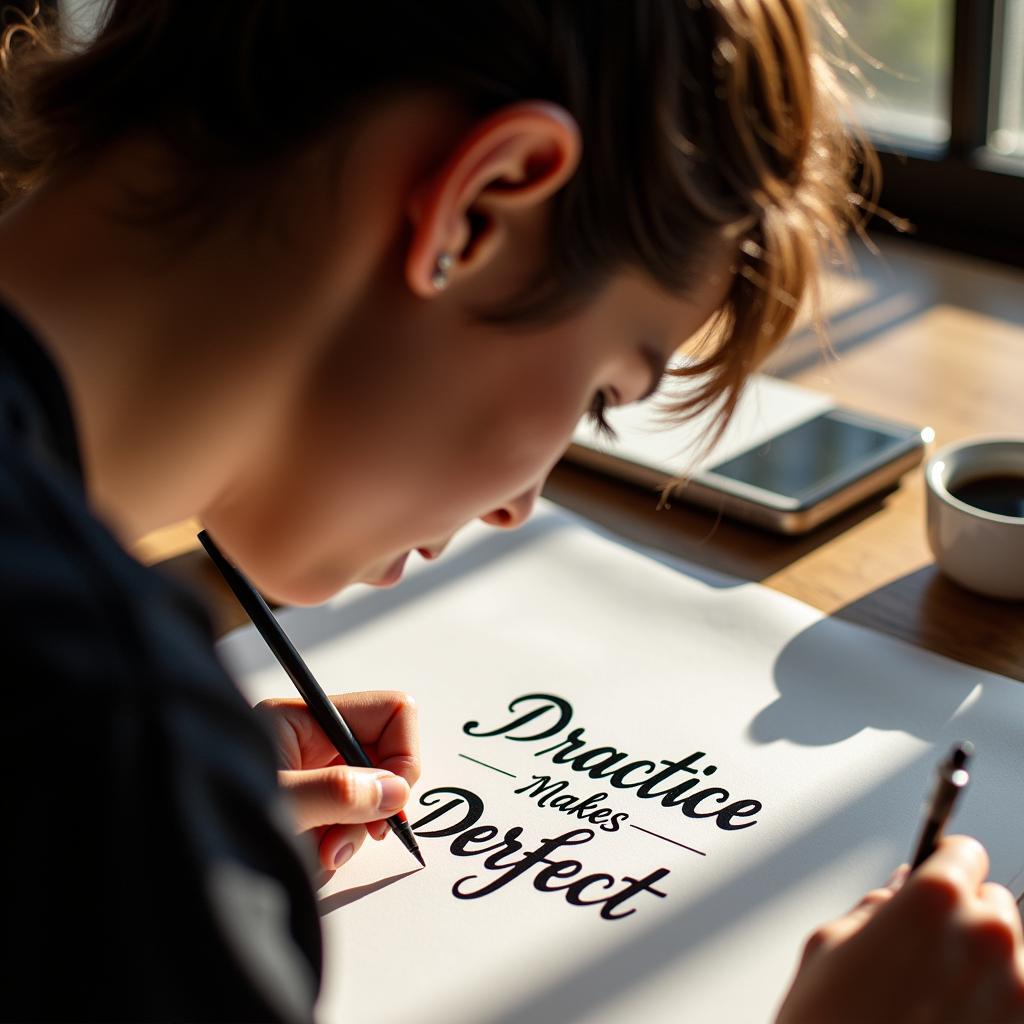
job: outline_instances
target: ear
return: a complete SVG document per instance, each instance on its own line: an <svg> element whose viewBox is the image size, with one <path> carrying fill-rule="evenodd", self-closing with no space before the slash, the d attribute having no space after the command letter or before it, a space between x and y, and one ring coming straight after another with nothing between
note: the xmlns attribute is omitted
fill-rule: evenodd
<svg viewBox="0 0 1024 1024"><path fill-rule="evenodd" d="M578 168L581 150L579 130L573 118L562 108L546 102L525 102L503 108L476 125L440 168L414 189L406 210L413 229L405 269L407 284L414 293L425 299L439 293L447 284L486 265L503 240L503 214L542 204L568 181ZM445 259L444 280L437 278L439 257Z"/></svg>

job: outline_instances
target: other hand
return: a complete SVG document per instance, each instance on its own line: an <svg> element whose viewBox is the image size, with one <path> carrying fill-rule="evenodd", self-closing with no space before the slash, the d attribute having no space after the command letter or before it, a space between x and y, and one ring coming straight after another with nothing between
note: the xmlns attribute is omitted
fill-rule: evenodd
<svg viewBox="0 0 1024 1024"><path fill-rule="evenodd" d="M276 699L260 702L255 711L266 718L277 743L280 764L279 781L290 801L300 831L311 831L318 844L320 863L325 870L334 871L352 857L368 835L382 840L389 830L385 819L403 807L420 773L416 707L411 697L399 692L355 692L330 697L375 766L371 769L347 766L300 699Z"/></svg>
<svg viewBox="0 0 1024 1024"><path fill-rule="evenodd" d="M888 1024L962 1024L1024 1021L1024 939L1019 910L1009 890L986 880L989 864L985 850L976 840L959 836L942 839L935 853L910 876L904 865L885 888L870 892L848 914L820 927L809 939L791 989L779 1013L777 1024L861 1024L884 1021Z"/></svg>

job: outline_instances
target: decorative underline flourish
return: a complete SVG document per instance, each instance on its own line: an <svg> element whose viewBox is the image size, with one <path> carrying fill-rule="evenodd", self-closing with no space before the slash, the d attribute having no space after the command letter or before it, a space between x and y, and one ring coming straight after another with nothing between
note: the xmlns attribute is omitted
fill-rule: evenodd
<svg viewBox="0 0 1024 1024"><path fill-rule="evenodd" d="M692 847L665 836L659 834L636 825L630 823L630 827L688 850L701 856L708 856L705 852Z"/></svg>
<svg viewBox="0 0 1024 1024"><path fill-rule="evenodd" d="M512 778L517 778L517 776L511 773L482 761L476 759L461 753L458 756L477 764Z"/></svg>

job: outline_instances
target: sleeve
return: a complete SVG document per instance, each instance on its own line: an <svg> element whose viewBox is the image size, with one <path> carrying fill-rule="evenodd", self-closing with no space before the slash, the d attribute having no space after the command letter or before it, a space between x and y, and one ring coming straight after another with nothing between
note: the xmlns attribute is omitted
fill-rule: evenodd
<svg viewBox="0 0 1024 1024"><path fill-rule="evenodd" d="M321 955L319 924L306 865L280 804L271 747L188 610L158 587L111 577L109 566L83 566L37 530L12 531L0 503L0 560L5 577L0 596L0 634L7 655L0 732L8 773L0 799L5 827L2 862L8 892L2 919L4 993L0 1013L4 1019L311 1021L318 987Z"/></svg>

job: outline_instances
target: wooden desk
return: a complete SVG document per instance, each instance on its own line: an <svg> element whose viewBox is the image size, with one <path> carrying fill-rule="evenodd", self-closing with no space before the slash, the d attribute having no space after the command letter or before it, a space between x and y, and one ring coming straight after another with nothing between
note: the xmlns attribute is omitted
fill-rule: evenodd
<svg viewBox="0 0 1024 1024"><path fill-rule="evenodd" d="M838 359L824 359L812 330L799 330L767 368L776 375L829 393L854 408L934 427L937 445L985 432L1024 435L1024 273L895 241L885 241L882 259L858 250L859 275L835 275L826 295L831 341ZM925 538L923 475L915 470L895 491L802 538L785 539L715 518L713 514L679 505L657 513L653 495L564 464L555 470L545 495L630 538L716 570L760 582L836 616L876 629L958 660L1024 681L1024 605L988 600L961 590L935 572ZM234 604L203 567L191 530L176 529L150 539L141 550L149 561L171 558L169 569L194 579L198 572L215 595L220 621L225 627L240 621Z"/></svg>
<svg viewBox="0 0 1024 1024"><path fill-rule="evenodd" d="M1024 604L989 600L964 591L937 573L926 541L924 480L920 469L907 475L897 490L802 538L786 539L725 521L705 512L679 505L657 514L651 495L564 465L555 472L546 491L550 497L635 540L712 568L764 584L833 615L876 629L960 661L1024 681ZM933 427L937 446L978 434L1012 434L1024 437L1024 273L932 251L904 241L886 241L882 260L859 250L860 280L839 279L832 284L830 340L838 358L823 358L813 331L800 331L766 367L776 375L827 392L856 409Z"/></svg>

